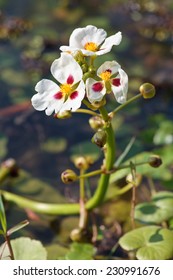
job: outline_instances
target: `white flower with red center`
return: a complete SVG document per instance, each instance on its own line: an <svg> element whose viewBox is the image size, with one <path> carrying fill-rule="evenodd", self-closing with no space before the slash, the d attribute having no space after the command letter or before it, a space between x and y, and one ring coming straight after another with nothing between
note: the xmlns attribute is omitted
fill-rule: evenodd
<svg viewBox="0 0 173 280"><path fill-rule="evenodd" d="M97 101L101 101L106 93L110 93L112 91L118 103L123 103L126 101L128 88L128 77L126 73L122 70L120 65L115 61L111 62L107 61L100 66L97 71L97 76L101 79L98 81L92 78L88 78L86 81L86 89L88 100L92 103Z"/></svg>
<svg viewBox="0 0 173 280"><path fill-rule="evenodd" d="M69 46L61 46L60 49L62 51L73 53L80 50L85 56L95 56L102 55L111 51L112 47L115 45L119 45L121 41L122 37L121 32L117 32L116 34L109 37L107 37L107 32L103 29L99 29L93 25L89 25L84 28L78 28L73 31L70 37L69 44Z"/></svg>
<svg viewBox="0 0 173 280"><path fill-rule="evenodd" d="M47 79L44 79L38 82L35 89L38 93L33 96L31 100L33 106L36 110L40 111L45 110L46 115L51 115L55 110L55 113L62 113L65 111L76 111L81 105L81 103L85 95L85 85L82 79L83 75L82 70L79 65L71 55L67 53L61 53L61 57L53 62L51 66L51 72L54 77L59 83L59 85L52 81Z"/></svg>

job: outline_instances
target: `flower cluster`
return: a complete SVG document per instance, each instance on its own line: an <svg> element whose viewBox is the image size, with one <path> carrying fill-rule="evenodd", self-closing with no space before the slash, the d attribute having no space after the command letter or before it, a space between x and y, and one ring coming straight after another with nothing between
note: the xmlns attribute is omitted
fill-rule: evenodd
<svg viewBox="0 0 173 280"><path fill-rule="evenodd" d="M115 61L107 61L100 66L96 71L93 64L96 57L110 52L113 46L120 44L122 37L121 32L118 32L114 35L107 37L107 34L105 30L96 28L95 26L89 25L84 28L78 28L73 31L70 37L69 46L61 46L60 49L62 51L60 57L53 62L51 66L51 73L58 83L52 81L47 79L43 79L37 83L35 90L38 92L32 97L31 101L34 108L39 111L45 110L46 115L50 115L54 112L57 114L62 114L67 111L76 111L81 105L83 99L85 99L91 103L99 102L104 98L107 93L113 92L114 95L118 103L124 103L127 97L128 83L128 75L122 70L120 65ZM90 58L90 62L86 61L89 56Z"/></svg>

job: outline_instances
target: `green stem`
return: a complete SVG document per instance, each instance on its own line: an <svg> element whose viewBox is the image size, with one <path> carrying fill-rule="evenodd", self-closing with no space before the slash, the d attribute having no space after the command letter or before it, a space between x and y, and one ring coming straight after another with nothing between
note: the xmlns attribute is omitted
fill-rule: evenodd
<svg viewBox="0 0 173 280"><path fill-rule="evenodd" d="M105 168L107 171L111 170L115 161L115 143L114 134L111 123L109 123L109 117L107 112L105 108L103 107L99 109L104 121L107 123L107 128L106 126L105 130L107 134L106 152L105 161ZM101 174L97 188L94 194L91 198L86 204L86 209L90 210L98 206L103 202L109 183L110 174Z"/></svg>
<svg viewBox="0 0 173 280"><path fill-rule="evenodd" d="M111 112L111 116L113 116L118 112L131 103L136 100L142 97L143 96L142 93L140 93L131 98L127 101L119 106L114 110Z"/></svg>
<svg viewBox="0 0 173 280"><path fill-rule="evenodd" d="M95 116L101 116L93 111L86 109L78 109L73 113L82 113L89 114Z"/></svg>
<svg viewBox="0 0 173 280"><path fill-rule="evenodd" d="M85 178L81 176L84 175L84 171L82 168L80 171L80 177L79 181L80 185L80 200L84 202L85 200Z"/></svg>
<svg viewBox="0 0 173 280"><path fill-rule="evenodd" d="M61 215L78 214L80 209L80 207L79 203L69 204L71 203L63 204L57 204L45 203L34 201L30 199L26 198L20 196L3 190L4 191L0 191L0 192L3 196L5 200L10 201L15 203L20 207L26 209L26 208L30 209L35 212L44 214L53 215Z"/></svg>

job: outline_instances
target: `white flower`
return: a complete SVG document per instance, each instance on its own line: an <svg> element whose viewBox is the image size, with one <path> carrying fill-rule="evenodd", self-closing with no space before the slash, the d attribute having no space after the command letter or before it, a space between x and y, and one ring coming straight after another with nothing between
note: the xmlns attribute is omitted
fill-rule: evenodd
<svg viewBox="0 0 173 280"><path fill-rule="evenodd" d="M122 70L120 65L115 61L111 62L107 61L100 66L97 71L97 75L101 80L97 81L92 78L88 78L86 82L86 89L88 100L92 103L96 101L101 101L105 94L106 94L107 91L108 93L112 90L116 99L118 103L123 103L126 101L128 88L128 77L126 73Z"/></svg>
<svg viewBox="0 0 173 280"><path fill-rule="evenodd" d="M101 55L110 52L114 44L115 45L119 45L121 41L122 37L121 32L117 32L116 34L106 38L107 34L105 30L103 29L98 29L97 27L90 25L89 25L84 28L78 28L73 31L70 37L69 44L69 46L61 46L60 49L62 51L69 52L73 53L79 50L86 56Z"/></svg>
<svg viewBox="0 0 173 280"><path fill-rule="evenodd" d="M35 89L38 93L33 96L31 100L33 106L36 110L40 111L45 110L46 115L51 115L55 110L55 113L62 113L69 110L76 111L81 105L81 101L83 100L85 93L85 87L84 83L82 79L83 75L82 70L79 65L71 55L67 53L61 53L61 57L53 62L51 66L51 72L54 77L59 83L59 85L52 81L47 79L43 79L37 83Z"/></svg>

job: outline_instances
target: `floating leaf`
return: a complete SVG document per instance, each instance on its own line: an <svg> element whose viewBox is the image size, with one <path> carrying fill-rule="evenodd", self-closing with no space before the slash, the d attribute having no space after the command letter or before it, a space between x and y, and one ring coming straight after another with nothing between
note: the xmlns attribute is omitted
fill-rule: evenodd
<svg viewBox="0 0 173 280"><path fill-rule="evenodd" d="M62 152L66 149L67 145L67 140L64 138L51 138L49 139L45 142L41 144L41 149L47 152L52 153L58 153Z"/></svg>
<svg viewBox="0 0 173 280"><path fill-rule="evenodd" d="M159 192L152 197L152 201L150 202L146 202L138 204L135 208L135 219L143 223L154 224L159 224L163 222L164 221L168 221L172 216L173 218L173 193L165 192Z"/></svg>
<svg viewBox="0 0 173 280"><path fill-rule="evenodd" d="M19 238L18 238L11 240L11 244L13 251L15 260L46 260L47 256L47 254L46 250L43 246L40 241L29 239L31 238L25 237L21 237ZM9 250L7 246L6 246L4 251L2 251L4 247L3 244L0 248L0 256L2 253L2 259L9 259Z"/></svg>
<svg viewBox="0 0 173 280"><path fill-rule="evenodd" d="M95 250L92 244L86 243L81 243L73 242L70 247L70 251L65 255L65 259L68 260L93 260L93 256L95 252Z"/></svg>
<svg viewBox="0 0 173 280"><path fill-rule="evenodd" d="M52 244L48 246L46 246L46 249L48 254L47 259L50 260L56 260L65 256L68 252L69 251L68 248L65 247L58 244Z"/></svg>
<svg viewBox="0 0 173 280"><path fill-rule="evenodd" d="M148 226L132 230L132 231L127 233L122 237L120 238L119 243L121 247L125 250L129 251L133 251L136 250L136 255L137 259L142 260L164 260L172 258L173 254L173 232L168 229L163 229L157 226Z"/></svg>

